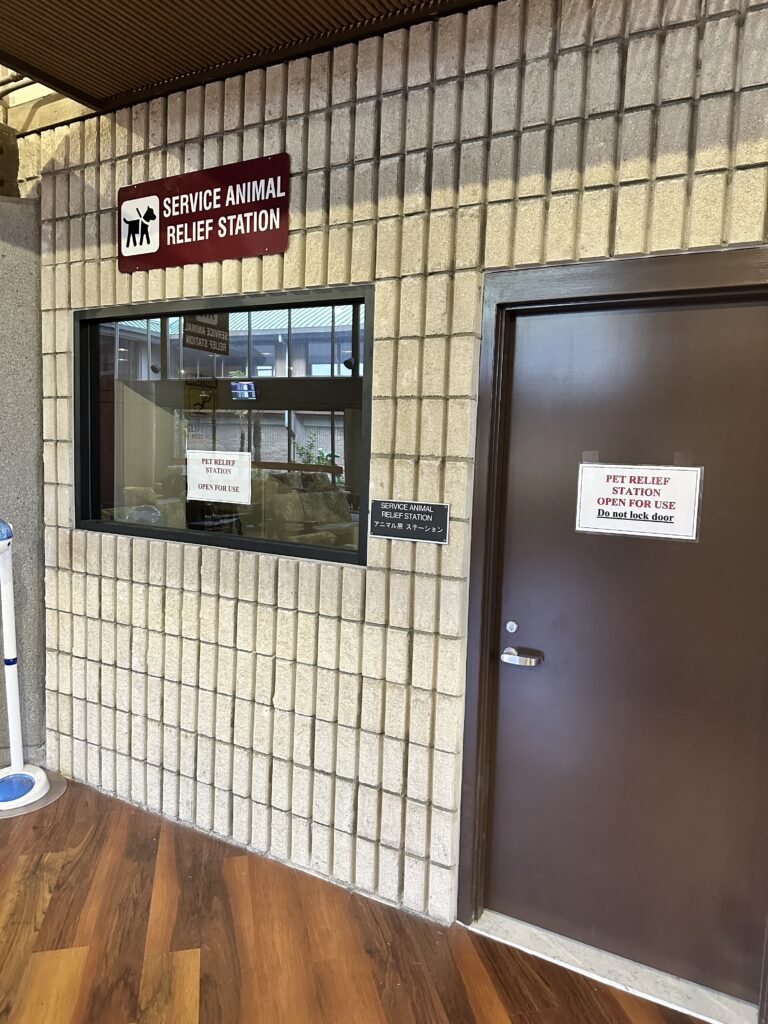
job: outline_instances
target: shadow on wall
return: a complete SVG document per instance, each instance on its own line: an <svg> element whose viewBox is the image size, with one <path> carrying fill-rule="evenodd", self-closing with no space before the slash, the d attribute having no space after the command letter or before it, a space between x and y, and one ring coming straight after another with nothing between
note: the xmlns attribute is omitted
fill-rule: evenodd
<svg viewBox="0 0 768 1024"><path fill-rule="evenodd" d="M19 156L18 145L15 131L4 124L0 122L0 197L19 197Z"/></svg>

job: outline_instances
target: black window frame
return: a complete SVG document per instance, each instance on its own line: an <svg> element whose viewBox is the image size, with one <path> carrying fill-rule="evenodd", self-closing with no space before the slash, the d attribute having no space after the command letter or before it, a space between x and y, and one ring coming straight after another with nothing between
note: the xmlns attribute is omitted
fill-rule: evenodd
<svg viewBox="0 0 768 1024"><path fill-rule="evenodd" d="M74 439L75 527L82 530L207 546L225 547L268 554L348 564L367 565L371 440L374 285L357 285L314 288L142 302L74 311ZM186 529L156 528L122 522L116 523L95 518L96 502L100 497L98 478L100 472L99 421L99 327L102 323L121 320L257 309L320 306L329 304L358 304L363 308L364 319L360 350L363 354L362 393L362 417L361 474L358 545L356 550L302 544L278 540L257 539L229 534ZM324 392L335 383L355 380L348 376L306 377L302 381L314 381ZM291 378L269 377L261 380L271 380L286 388L290 387Z"/></svg>

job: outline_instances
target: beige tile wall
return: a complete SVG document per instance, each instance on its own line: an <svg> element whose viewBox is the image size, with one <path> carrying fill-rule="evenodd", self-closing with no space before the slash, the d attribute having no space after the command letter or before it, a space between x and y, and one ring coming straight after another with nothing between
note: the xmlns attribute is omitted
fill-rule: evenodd
<svg viewBox="0 0 768 1024"><path fill-rule="evenodd" d="M69 775L406 907L447 920L455 914L471 485L483 268L741 244L764 240L768 154L768 4L731 0L562 0L505 2L163 98L22 140L26 192L41 190L43 225L43 328L49 763ZM80 307L376 280L372 495L450 501L452 538L446 549L373 540L367 569L73 531L72 310ZM291 241L285 255L121 276L115 261L115 197L120 185L285 150L292 158Z"/></svg>

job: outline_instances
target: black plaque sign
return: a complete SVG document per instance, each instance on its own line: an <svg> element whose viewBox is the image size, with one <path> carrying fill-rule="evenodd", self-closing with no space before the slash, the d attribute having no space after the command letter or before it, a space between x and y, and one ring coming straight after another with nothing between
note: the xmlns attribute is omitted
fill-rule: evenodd
<svg viewBox="0 0 768 1024"><path fill-rule="evenodd" d="M431 502L372 499L369 531L371 536L399 540L420 541L441 544L446 544L448 540L449 505Z"/></svg>
<svg viewBox="0 0 768 1024"><path fill-rule="evenodd" d="M184 347L227 357L229 353L229 313L223 314L197 314L184 317L182 342Z"/></svg>

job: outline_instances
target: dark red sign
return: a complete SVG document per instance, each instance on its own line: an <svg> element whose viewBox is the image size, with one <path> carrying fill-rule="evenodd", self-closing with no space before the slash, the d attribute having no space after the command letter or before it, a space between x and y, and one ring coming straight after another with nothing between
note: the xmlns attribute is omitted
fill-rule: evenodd
<svg viewBox="0 0 768 1024"><path fill-rule="evenodd" d="M126 272L216 261L283 252L287 249L290 171L289 154L275 155L123 187L118 194L119 271Z"/></svg>

